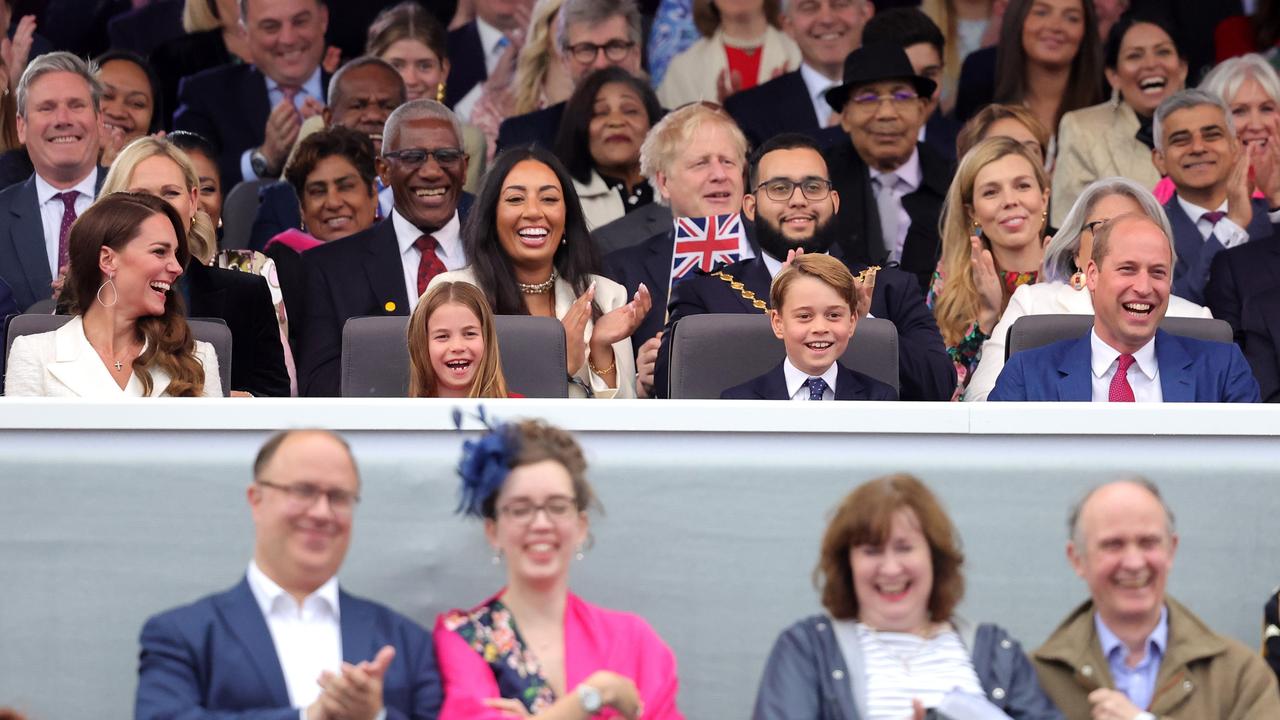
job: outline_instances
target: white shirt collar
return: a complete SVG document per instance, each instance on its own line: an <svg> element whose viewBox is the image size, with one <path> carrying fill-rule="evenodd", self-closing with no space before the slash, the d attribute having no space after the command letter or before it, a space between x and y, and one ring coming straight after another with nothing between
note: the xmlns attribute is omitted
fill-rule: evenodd
<svg viewBox="0 0 1280 720"><path fill-rule="evenodd" d="M918 147L915 147L905 163L891 172L897 176L899 185L904 184L910 188L903 191L903 195L917 190L922 180L922 171L920 165ZM870 177L875 181L887 173L870 167Z"/></svg>
<svg viewBox="0 0 1280 720"><path fill-rule="evenodd" d="M1090 335L1091 353L1091 369L1095 378L1102 378L1116 362L1121 353L1100 339L1095 329L1091 329ZM1155 353L1155 336L1133 355L1137 368L1149 380L1154 380L1159 371Z"/></svg>
<svg viewBox="0 0 1280 720"><path fill-rule="evenodd" d="M783 369L789 398L794 397L810 376L796 368L788 356L783 363ZM832 364L821 376L834 396L836 390L836 380L838 372L837 362Z"/></svg>
<svg viewBox="0 0 1280 720"><path fill-rule="evenodd" d="M802 63L799 70L810 97L816 104L821 103L830 108L830 104L826 104L825 91L840 84L839 82L830 79L806 63ZM833 107L830 111L836 111Z"/></svg>
<svg viewBox="0 0 1280 720"><path fill-rule="evenodd" d="M247 580L251 591L264 617L269 617L281 611L300 612L299 606L287 592L271 579L260 569L255 560L251 560L247 573ZM336 576L330 578L319 588L304 599L301 608L315 608L317 603L331 613L334 618L340 618L338 583Z"/></svg>
<svg viewBox="0 0 1280 720"><path fill-rule="evenodd" d="M322 71L318 64L308 79L302 84L301 88L302 92L318 100L325 97L322 87ZM268 93L282 92L279 88L279 83L273 79L265 76Z"/></svg>
<svg viewBox="0 0 1280 720"><path fill-rule="evenodd" d="M437 253L449 268L460 267L466 264L460 238L460 222L457 210L446 224L438 230L430 233L437 241ZM390 213L401 255L407 253L419 237L426 234L401 215L396 208ZM455 266L452 262L456 257L459 261Z"/></svg>
<svg viewBox="0 0 1280 720"><path fill-rule="evenodd" d="M81 193L91 200L95 197L98 168L96 164L88 175L71 188L67 190L61 190L48 183L39 173L35 174L38 203L42 205L52 199L54 195L73 190Z"/></svg>
<svg viewBox="0 0 1280 720"><path fill-rule="evenodd" d="M1175 193L1175 197L1180 206L1193 223L1197 223L1205 212L1209 212L1209 209L1201 207L1187 201L1179 194ZM1228 204L1225 198L1221 205L1216 209L1217 211L1226 212L1228 208Z"/></svg>
<svg viewBox="0 0 1280 720"><path fill-rule="evenodd" d="M496 55L501 53L501 49L499 46L506 37L502 31L488 23L481 18L477 16L476 21L477 30L480 38L481 45L486 55Z"/></svg>

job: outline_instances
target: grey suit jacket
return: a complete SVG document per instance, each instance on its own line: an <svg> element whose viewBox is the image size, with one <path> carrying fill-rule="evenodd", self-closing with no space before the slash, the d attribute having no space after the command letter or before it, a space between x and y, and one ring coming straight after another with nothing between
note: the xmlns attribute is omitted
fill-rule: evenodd
<svg viewBox="0 0 1280 720"><path fill-rule="evenodd" d="M611 252L641 244L653 236L671 231L673 226L673 218L670 207L655 201L620 218L597 228L590 234L601 257L605 257Z"/></svg>
<svg viewBox="0 0 1280 720"><path fill-rule="evenodd" d="M23 182L0 191L0 278L10 286L18 308L23 312L35 303L52 296L51 275L36 187L35 174ZM97 177L97 190L100 190L106 173L99 167Z"/></svg>

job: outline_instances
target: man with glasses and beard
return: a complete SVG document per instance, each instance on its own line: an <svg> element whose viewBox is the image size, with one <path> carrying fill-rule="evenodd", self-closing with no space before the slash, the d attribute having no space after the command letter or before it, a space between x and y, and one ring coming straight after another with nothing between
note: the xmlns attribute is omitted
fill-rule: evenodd
<svg viewBox="0 0 1280 720"><path fill-rule="evenodd" d="M824 156L815 141L802 134L783 134L770 139L754 152L749 164L749 187L742 204L743 217L754 223L754 235L761 251L759 256L726 266L717 273L687 278L673 288L666 331L663 335L655 373L659 396L665 395L671 328L682 317L706 313L755 313L766 312L752 301L769 297L770 283L793 251L825 253L833 249L840 227L834 220L842 198L832 187ZM954 389L956 377L935 322L925 306L914 277L891 267L867 273L860 289L859 310L894 323L899 336L899 368L902 400L947 400ZM845 262L855 275L866 269L864 264ZM730 282L742 283L743 290L736 290Z"/></svg>

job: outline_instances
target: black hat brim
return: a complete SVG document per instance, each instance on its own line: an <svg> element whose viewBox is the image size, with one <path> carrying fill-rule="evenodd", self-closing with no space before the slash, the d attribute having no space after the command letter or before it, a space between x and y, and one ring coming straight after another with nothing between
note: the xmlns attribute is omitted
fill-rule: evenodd
<svg viewBox="0 0 1280 720"><path fill-rule="evenodd" d="M921 98L928 99L936 90L937 84L930 79L918 76L909 76L907 77L894 77L864 80L850 83L845 83L829 89L823 94L827 102L837 113L843 113L844 106L853 90L857 87L861 87L878 82L901 80L909 82Z"/></svg>

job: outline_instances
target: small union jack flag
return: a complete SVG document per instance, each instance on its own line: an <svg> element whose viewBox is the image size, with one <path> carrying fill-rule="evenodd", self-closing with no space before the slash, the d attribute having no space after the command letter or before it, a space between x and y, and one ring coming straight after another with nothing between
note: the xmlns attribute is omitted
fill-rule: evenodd
<svg viewBox="0 0 1280 720"><path fill-rule="evenodd" d="M676 219L671 278L672 284L689 274L695 267L708 273L718 266L737 262L745 233L744 225L738 212L710 217L680 217Z"/></svg>

